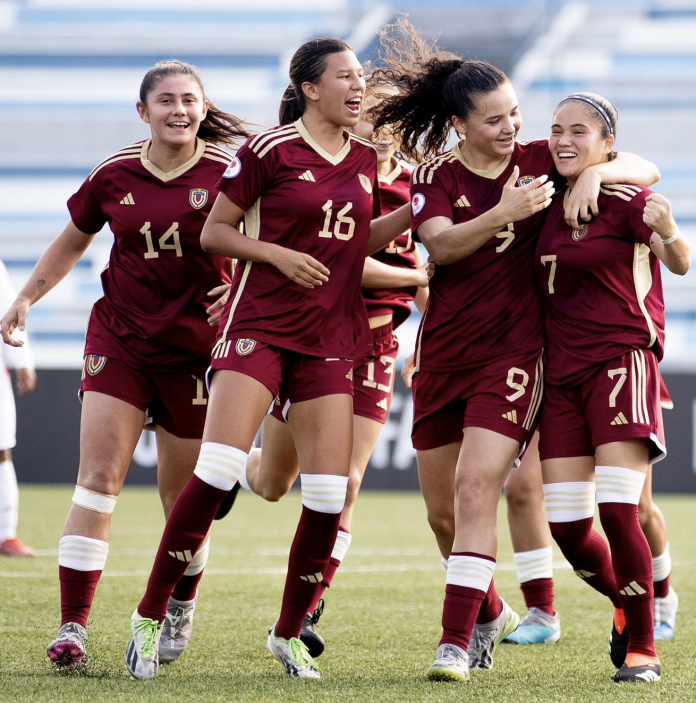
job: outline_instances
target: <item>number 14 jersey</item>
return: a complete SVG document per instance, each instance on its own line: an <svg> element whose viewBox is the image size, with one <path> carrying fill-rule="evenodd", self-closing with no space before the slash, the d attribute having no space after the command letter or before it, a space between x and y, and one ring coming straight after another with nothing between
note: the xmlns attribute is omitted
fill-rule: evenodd
<svg viewBox="0 0 696 703"><path fill-rule="evenodd" d="M245 236L311 255L329 270L329 281L311 290L293 282L272 264L240 261L236 269L230 297L222 318L214 354L216 358L234 352L233 339L249 338L282 348L317 357L355 358L366 355L371 338L360 286L371 221L380 214L376 153L372 144L346 133L343 148L333 156L312 140L301 119L294 123L266 131L250 139L240 150L218 185L220 191L244 212Z"/></svg>

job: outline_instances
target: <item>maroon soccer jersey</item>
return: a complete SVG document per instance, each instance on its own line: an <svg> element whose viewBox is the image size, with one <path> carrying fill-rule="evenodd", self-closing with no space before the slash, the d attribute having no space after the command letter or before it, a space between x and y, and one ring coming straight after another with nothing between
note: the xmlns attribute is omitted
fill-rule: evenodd
<svg viewBox="0 0 696 703"><path fill-rule="evenodd" d="M383 289L373 288L363 288L362 293L369 318L385 314L394 313L393 328L395 329L407 319L411 312L410 304L417 292L417 287ZM409 202L409 186L411 169L392 158L394 169L386 176L378 176L382 214L389 214ZM415 246L409 229L389 245L372 256L379 261L389 265L413 269L416 268Z"/></svg>
<svg viewBox="0 0 696 703"><path fill-rule="evenodd" d="M651 229L642 221L645 202L651 190L635 185L608 185L602 187L598 201L599 215L578 230L573 230L564 221L563 197L552 204L537 245L535 260L536 274L545 299L548 346L546 369L547 382L552 385L578 385L586 379L597 365L620 356L633 349L651 349L658 359L662 359L664 334L664 307L659 259L650 250Z"/></svg>
<svg viewBox="0 0 696 703"><path fill-rule="evenodd" d="M541 295L534 280L533 256L537 237L544 219L543 211L526 219L510 224L471 255L451 265L437 267L430 281L428 306L420 327L416 352L416 368L436 372L470 369L499 358L532 352L544 346L543 306ZM520 185L546 174L552 176L556 174L546 140L523 144L516 143L512 154L493 172L477 170L467 164L458 144L453 150L422 164L414 170L411 182L411 223L413 233L424 222L438 216L447 218L457 225L479 217L499 203L503 187L509 178L515 165L519 166Z"/></svg>
<svg viewBox="0 0 696 703"><path fill-rule="evenodd" d="M244 145L218 185L220 191L245 212L244 220L246 236L309 254L330 270L329 281L310 290L293 282L272 265L252 262L240 263L235 272L231 294L221 321L214 356L220 359L235 349L230 340L248 338L312 356L350 358L367 354L371 337L359 289L372 219L380 214L376 167L376 153L372 144L347 133L345 144L334 157L312 140L301 120L292 124L272 129L255 136Z"/></svg>
<svg viewBox="0 0 696 703"><path fill-rule="evenodd" d="M68 204L72 220L79 230L89 234L96 233L108 222L115 238L108 265L101 275L104 294L95 304L90 317L85 353L117 358L136 368L209 359L216 332L207 323L206 309L212 301L207 294L212 288L230 280L230 259L204 252L200 245L201 230L217 195L216 184L231 159L231 154L198 138L195 154L192 159L174 171L165 174L147 159L149 141L132 145L118 152L97 166Z"/></svg>

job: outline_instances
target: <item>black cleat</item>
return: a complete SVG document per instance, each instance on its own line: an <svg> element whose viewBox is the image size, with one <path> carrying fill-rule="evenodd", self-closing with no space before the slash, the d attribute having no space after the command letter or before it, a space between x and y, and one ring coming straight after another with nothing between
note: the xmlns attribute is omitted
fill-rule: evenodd
<svg viewBox="0 0 696 703"><path fill-rule="evenodd" d="M629 636L628 629L625 622L620 632L616 624L615 618L612 623L612 629L609 644L609 651L611 660L613 664L617 669L621 669L625 662L628 648Z"/></svg>
<svg viewBox="0 0 696 703"><path fill-rule="evenodd" d="M223 500L213 520L220 520L227 516L231 510L235 502L241 486L239 482L237 482Z"/></svg>
<svg viewBox="0 0 696 703"><path fill-rule="evenodd" d="M305 617L299 638L306 646L311 657L316 658L320 656L325 650L325 643L323 639L313 628L318 622L324 610L324 600L320 599L318 605L313 613L307 613Z"/></svg>
<svg viewBox="0 0 696 703"><path fill-rule="evenodd" d="M661 679L661 666L659 663L655 664L648 664L629 667L625 662L617 673L612 678L613 682L617 683L638 682L659 682Z"/></svg>

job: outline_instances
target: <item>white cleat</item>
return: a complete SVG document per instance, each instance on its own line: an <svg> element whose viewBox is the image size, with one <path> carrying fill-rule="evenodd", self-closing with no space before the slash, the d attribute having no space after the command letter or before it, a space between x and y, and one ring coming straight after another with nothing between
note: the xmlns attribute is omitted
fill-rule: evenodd
<svg viewBox="0 0 696 703"><path fill-rule="evenodd" d="M189 601L180 601L170 597L168 604L166 618L163 624L159 648L159 663L170 663L176 660L186 649L191 638L194 612L196 604L196 598Z"/></svg>
<svg viewBox="0 0 696 703"><path fill-rule="evenodd" d="M162 630L162 624L148 618L141 617L136 609L130 621L131 627L131 636L127 649L125 657L127 668L132 677L139 680L153 679L157 676L159 668L159 658L158 653L160 638Z"/></svg>
<svg viewBox="0 0 696 703"><path fill-rule="evenodd" d="M503 608L499 617L490 623L475 625L472 634L468 650L469 664L469 670L486 669L493 669L493 653L498 644L518 628L520 616L501 598Z"/></svg>
<svg viewBox="0 0 696 703"><path fill-rule="evenodd" d="M426 674L427 679L433 681L448 681L465 682L469 677L469 666L467 653L461 648L455 645L446 643L439 646L434 663L429 668Z"/></svg>
<svg viewBox="0 0 696 703"><path fill-rule="evenodd" d="M293 678L303 678L320 679L321 675L315 662L308 652L306 645L297 638L286 639L276 636L276 625L274 625L269 634L267 644L268 651L274 659L284 665L287 675Z"/></svg>
<svg viewBox="0 0 696 703"><path fill-rule="evenodd" d="M528 613L520 623L517 629L507 636L503 641L507 643L522 644L556 643L559 640L561 635L560 618L557 612L551 615L536 607L530 607Z"/></svg>
<svg viewBox="0 0 696 703"><path fill-rule="evenodd" d="M659 641L670 640L673 638L676 624L676 616L678 608L679 598L674 590L670 585L668 595L664 598L654 598L654 640Z"/></svg>

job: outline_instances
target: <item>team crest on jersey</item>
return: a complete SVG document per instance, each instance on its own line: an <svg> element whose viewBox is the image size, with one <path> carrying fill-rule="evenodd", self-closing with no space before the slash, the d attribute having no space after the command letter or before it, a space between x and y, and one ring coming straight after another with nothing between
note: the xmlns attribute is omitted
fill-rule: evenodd
<svg viewBox="0 0 696 703"><path fill-rule="evenodd" d="M223 177L229 179L234 178L239 175L242 165L240 159L236 157L234 157L223 174Z"/></svg>
<svg viewBox="0 0 696 703"><path fill-rule="evenodd" d="M236 344L236 350L237 354L242 356L250 354L254 349L256 345L256 341L251 339L246 338L244 339L239 339Z"/></svg>
<svg viewBox="0 0 696 703"><path fill-rule="evenodd" d="M371 194L373 190L372 184L369 178L363 174L358 174L359 181L364 190L369 194Z"/></svg>
<svg viewBox="0 0 696 703"><path fill-rule="evenodd" d="M412 211L414 216L418 215L422 210L425 204L425 196L420 193L415 193L412 199Z"/></svg>
<svg viewBox="0 0 696 703"><path fill-rule="evenodd" d="M208 191L200 188L190 190L190 204L196 209L201 209L207 203L208 199Z"/></svg>
<svg viewBox="0 0 696 703"><path fill-rule="evenodd" d="M107 361L107 357L103 356L90 354L86 356L85 363L85 368L87 372L92 376L97 375L104 367Z"/></svg>
<svg viewBox="0 0 696 703"><path fill-rule="evenodd" d="M516 184L520 187L528 184L535 180L535 176L524 176L520 178L519 178Z"/></svg>
<svg viewBox="0 0 696 703"><path fill-rule="evenodd" d="M578 229L574 229L572 233L572 239L575 241L579 241L587 235L589 231L589 225L581 225Z"/></svg>

